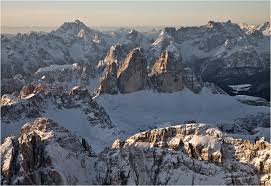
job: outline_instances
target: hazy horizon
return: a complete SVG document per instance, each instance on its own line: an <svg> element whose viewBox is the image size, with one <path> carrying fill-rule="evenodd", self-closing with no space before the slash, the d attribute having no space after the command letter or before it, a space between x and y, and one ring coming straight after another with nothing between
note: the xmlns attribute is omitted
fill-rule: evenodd
<svg viewBox="0 0 271 186"><path fill-rule="evenodd" d="M71 22L78 19L83 22L88 26L93 27L128 27L126 28L139 27L188 26L195 26L207 24L208 20L221 21L225 21L230 20L235 23L261 24L270 20L270 1L167 1L116 1L54 1L1 1L1 27L2 33L9 33L6 31L10 30L14 33L35 28L39 31L49 31L58 27L65 22Z"/></svg>

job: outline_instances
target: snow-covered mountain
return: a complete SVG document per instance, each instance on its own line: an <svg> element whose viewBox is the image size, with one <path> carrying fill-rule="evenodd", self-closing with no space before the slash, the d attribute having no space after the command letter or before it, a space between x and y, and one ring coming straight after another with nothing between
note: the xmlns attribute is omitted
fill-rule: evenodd
<svg viewBox="0 0 271 186"><path fill-rule="evenodd" d="M107 148L100 153L93 152L92 145L96 142L87 143L84 138L80 139L71 131L61 126L57 123L47 118L39 118L32 122L25 124L21 130L18 138L14 137L7 137L1 147L1 184L8 184L97 184L101 185L108 184L164 184L235 184L242 185L253 184L270 185L270 168L271 146L266 142L262 140L258 140L254 143L244 140L233 138L229 136L217 129L204 124L188 124L156 129L136 134L123 141L118 139L112 144L111 148Z"/></svg>
<svg viewBox="0 0 271 186"><path fill-rule="evenodd" d="M32 74L42 68L52 65L63 65L76 63L80 65L99 66L104 63L110 58L118 58L113 49L121 45L121 50L118 54L121 62L126 57L129 51L140 46L150 68L165 49L177 56L181 53L184 63L188 64L194 71L197 76L202 76L204 81L214 82L231 95L235 95L234 91L228 86L232 84L252 84L252 89L244 94L261 97L269 100L269 96L268 89L269 85L267 76L270 71L270 24L267 22L259 26L242 24L238 25L231 22L218 22L210 21L205 25L197 27L165 28L156 39L154 38L157 34L141 32L135 30L121 29L111 32L101 32L91 28L77 20L74 22L69 22L65 23L57 29L49 33L41 33L33 32L29 34L18 34L13 37L9 37L1 36L1 56L2 66L1 70L2 78L7 82L13 81L14 76L21 74L28 84L33 80ZM4 82L2 85L3 93L12 93L8 90L16 88L10 87ZM261 85L257 84L258 79L263 80ZM95 67L91 67L92 72Z"/></svg>
<svg viewBox="0 0 271 186"><path fill-rule="evenodd" d="M65 23L57 29L49 33L18 34L10 37L1 36L2 77L1 82L1 184L181 184L255 184L270 185L270 105L269 101L270 85L270 26L269 21L260 26L210 21L205 25L197 27L165 28L159 33L155 30L149 33L126 29L121 29L110 32L94 30L77 20Z"/></svg>
<svg viewBox="0 0 271 186"><path fill-rule="evenodd" d="M242 104L213 84L205 84L202 90L197 94L188 89L183 90L172 93L160 93L153 90L145 90L122 94L100 94L93 100L88 90L77 86L68 93L59 87L53 87L40 84L30 84L22 88L19 95L3 95L1 102L1 129L2 141L1 150L2 174L1 183L6 184L135 184L182 184L186 183L211 184L220 180L221 184L232 183L244 184L253 183L269 184L268 171L270 167L270 161L264 157L270 157L270 144L264 140L270 140L268 132L270 125L269 107L261 106L257 107ZM157 129L153 128L169 126L179 123L189 123L193 124ZM149 129L153 130L137 134L136 133ZM253 143L260 136L264 138ZM198 124L198 122L211 123L209 124ZM188 179L179 179L180 175ZM179 163L175 164L174 158ZM243 140L237 138L248 139Z"/></svg>
<svg viewBox="0 0 271 186"><path fill-rule="evenodd" d="M92 100L90 93L86 89L82 89L79 87L74 87L70 92L66 92L60 87L51 87L40 84L36 85L29 84L22 89L19 96L17 97L5 95L2 100L1 114L1 132L2 140L6 137L12 135L17 135L21 127L27 122L29 122L38 117L47 117L57 122L62 126L74 132L79 137L84 137L88 142L95 140L97 146L93 147L95 151L103 149L107 145L118 135L118 131L114 126L105 110L96 103L96 101Z"/></svg>
<svg viewBox="0 0 271 186"><path fill-rule="evenodd" d="M249 118L258 117L257 114L262 113L265 117L261 116L263 125L268 126L270 125L268 118L270 118L269 111L270 108L265 106L252 106L241 103L233 97L223 94L218 93L207 85L205 85L200 93L196 94L186 88L184 90L173 93L162 93L154 92L151 90L147 90L135 92L128 94L122 94L114 95L104 94L94 99L108 112L111 119L121 131L125 131L130 135L139 131L151 129L160 126L170 125L171 123L192 121L222 125L229 128L233 128L234 125L244 118ZM254 122L255 124L252 130L257 128L260 121ZM271 128L265 128L265 130L269 130ZM251 129L243 129L248 131ZM268 138L268 134L264 137ZM267 120L263 119L266 117Z"/></svg>
<svg viewBox="0 0 271 186"><path fill-rule="evenodd" d="M156 41L152 45L150 49L150 55L153 55L155 59L162 51L168 47L172 48L176 51L175 53L181 52L184 62L190 64L197 74L201 75L204 81L213 82L220 86L231 95L235 93L229 88L230 83L243 84L249 83L253 84L253 88L247 93L251 95L257 95L266 99L269 99L269 92L266 86L269 81L269 78L265 78L265 73L267 75L270 71L269 67L270 65L270 36L262 34L259 30L261 36L255 36L247 33L236 24L229 22L216 22L210 21L207 25L196 27L184 27L179 29L173 28L165 28ZM261 86L257 85L257 80L252 79L263 79ZM268 22L263 26L262 31L268 29ZM262 90L256 93L258 89Z"/></svg>

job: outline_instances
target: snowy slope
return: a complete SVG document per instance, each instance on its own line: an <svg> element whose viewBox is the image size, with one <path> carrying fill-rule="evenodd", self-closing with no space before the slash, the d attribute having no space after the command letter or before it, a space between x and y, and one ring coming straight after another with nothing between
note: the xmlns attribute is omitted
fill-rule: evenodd
<svg viewBox="0 0 271 186"><path fill-rule="evenodd" d="M237 98L236 99L242 103L249 104L247 105L263 106L270 106L270 103L265 100L265 99L258 97L243 95L237 95L233 97Z"/></svg>
<svg viewBox="0 0 271 186"><path fill-rule="evenodd" d="M72 90L69 94L63 93L60 95L44 95L43 92L32 94L12 104L2 105L1 110L1 142L6 136L18 135L21 128L26 122L31 122L38 117L43 116L58 122L60 126L67 128L80 138L85 138L88 143L95 141L93 148L94 151L101 151L106 146L111 145L118 135L118 131L111 122L110 119L104 109L97 104L86 91L81 93L79 89L79 93L72 95Z"/></svg>
<svg viewBox="0 0 271 186"><path fill-rule="evenodd" d="M227 95L219 94L212 94L210 90L205 87L199 94L195 94L187 89L179 92L171 93L164 93L160 94L152 91L140 91L128 94L109 95L105 94L96 98L96 101L102 106L103 106L109 115L112 121L121 131L125 131L128 134L132 134L142 130L147 130L156 127L165 122L183 122L191 120L195 120L197 122L222 124L233 123L235 119L248 114L255 114L259 112L269 113L269 107L260 106L256 107L243 104L239 102L235 99Z"/></svg>
<svg viewBox="0 0 271 186"><path fill-rule="evenodd" d="M57 122L59 125L64 127L68 129L74 133L77 137L82 138L82 137L86 139L88 143L94 142L92 146L92 147L95 152L99 152L103 150L105 146L110 146L111 144L115 139L117 134L116 133L117 131L111 129L105 128L101 128L98 126L91 126L91 122L87 119L87 115L80 110L78 109L64 109L50 108L52 109L47 109L43 116L47 117ZM92 112L93 116L95 115Z"/></svg>

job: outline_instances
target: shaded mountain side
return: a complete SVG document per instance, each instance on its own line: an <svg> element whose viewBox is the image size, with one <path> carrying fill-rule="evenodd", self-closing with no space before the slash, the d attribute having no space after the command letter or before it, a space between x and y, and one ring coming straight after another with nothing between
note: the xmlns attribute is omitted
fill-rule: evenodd
<svg viewBox="0 0 271 186"><path fill-rule="evenodd" d="M231 77L227 79L217 79L213 78L210 76L203 76L203 81L212 82L219 86L221 88L230 95L232 96L237 95L246 95L264 98L268 101L270 101L270 71L269 69L264 71L258 72L250 76L241 76ZM238 94L234 92L234 90L228 85L240 85L242 84L248 84L252 85L248 91L238 91Z"/></svg>

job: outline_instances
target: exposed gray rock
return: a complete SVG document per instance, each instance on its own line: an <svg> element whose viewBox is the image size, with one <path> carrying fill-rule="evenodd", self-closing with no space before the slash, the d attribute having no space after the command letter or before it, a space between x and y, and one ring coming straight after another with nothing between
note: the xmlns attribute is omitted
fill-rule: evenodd
<svg viewBox="0 0 271 186"><path fill-rule="evenodd" d="M8 129L9 125L13 125L14 130L21 127L23 123L45 115L46 117L46 112L53 108L56 112L64 109L68 109L75 110L77 109L84 114L90 126L96 126L100 128L106 129L110 129L114 127L111 121L109 116L106 112L104 108L98 105L92 98L88 90L79 86L75 87L68 93L57 94L53 94L41 85L37 85L34 90L34 93L21 99L14 101L14 103L1 105L1 115L2 127L6 129L2 131L2 137L10 134Z"/></svg>
<svg viewBox="0 0 271 186"><path fill-rule="evenodd" d="M192 69L188 67L186 67L183 72L183 79L185 86L195 93L199 93L200 92L202 88L202 83L200 79L199 81Z"/></svg>
<svg viewBox="0 0 271 186"><path fill-rule="evenodd" d="M34 121L25 125L21 130L18 140L11 138L7 138L1 146L1 157L3 158L2 165L2 175L1 184L17 184L30 185L75 184L92 183L90 182L86 182L87 177L83 178L86 180L80 180L85 175L79 175L85 172L83 170L89 168L89 164L84 162L88 160L91 162L91 147L86 149L86 144L80 143L79 139L69 131L47 118L39 118ZM68 165L72 162L72 166Z"/></svg>
<svg viewBox="0 0 271 186"><path fill-rule="evenodd" d="M146 60L144 56L140 50L140 48L135 48L128 54L124 61L120 66L117 73L117 77L119 90L122 93L128 93L140 90L142 90L146 87L147 81L147 65Z"/></svg>
<svg viewBox="0 0 271 186"><path fill-rule="evenodd" d="M106 67L104 75L102 76L100 80L99 93L100 94L106 93L111 94L117 94L118 92L117 72L117 64L114 62L112 63Z"/></svg>
<svg viewBox="0 0 271 186"><path fill-rule="evenodd" d="M156 129L136 134L128 138L123 142L118 139L113 143L112 148L108 147L96 156L91 149L91 144L86 143L85 139L80 140L73 133L47 118L39 118L34 121L25 125L21 130L18 140L13 137L8 137L1 146L2 184L115 184L123 184L127 185L136 184L164 184L236 184L240 185L247 184L259 184L266 185L270 184L270 168L271 148L270 144L260 139L253 143L247 140L235 139L226 135L216 128L210 128L204 124L188 124Z"/></svg>
<svg viewBox="0 0 271 186"><path fill-rule="evenodd" d="M120 145L120 140L115 141L113 149L106 149L99 157L95 165L95 169L99 172L94 183L101 184L182 184L266 184L270 183L270 178L268 175L270 171L270 158L271 148L270 144L264 141L260 140L254 144L249 141L245 140L234 139L226 136L220 131L214 128L209 128L205 125L188 124L179 126L156 129L149 131L140 133L130 137L124 141L124 146ZM263 157L269 157L263 161L258 154L262 153Z"/></svg>
<svg viewBox="0 0 271 186"><path fill-rule="evenodd" d="M172 53L167 50L165 50L161 55L159 59L157 59L153 66L151 71L149 74L149 76L153 85L158 91L165 92L170 92L179 91L183 89L184 88L183 77L182 72L184 68L184 66L181 61L175 57Z"/></svg>

